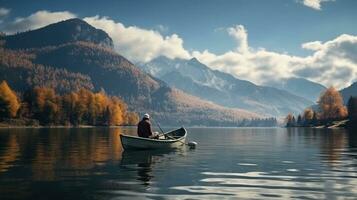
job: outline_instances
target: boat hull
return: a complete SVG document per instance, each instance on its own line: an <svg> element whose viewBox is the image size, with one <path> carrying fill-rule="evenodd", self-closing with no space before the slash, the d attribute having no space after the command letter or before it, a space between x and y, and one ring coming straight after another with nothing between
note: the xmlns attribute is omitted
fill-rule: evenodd
<svg viewBox="0 0 357 200"><path fill-rule="evenodd" d="M181 130L179 129L171 132L173 133L176 131L184 131L184 133L179 133L183 135L176 139L161 140L155 139L143 138L135 136L124 135L120 135L121 142L123 147L125 150L132 149L173 149L180 148L185 145L186 137L186 130L182 128ZM168 135L176 135L174 134L170 134L170 132L169 131Z"/></svg>

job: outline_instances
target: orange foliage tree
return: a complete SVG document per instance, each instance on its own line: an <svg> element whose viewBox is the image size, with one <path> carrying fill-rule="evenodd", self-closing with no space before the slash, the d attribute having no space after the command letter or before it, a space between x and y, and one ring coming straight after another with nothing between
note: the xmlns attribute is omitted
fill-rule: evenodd
<svg viewBox="0 0 357 200"><path fill-rule="evenodd" d="M92 91L85 89L81 89L76 92L72 92L62 95L57 95L53 88L41 87L37 87L24 93L21 105L22 112L18 114L20 118L30 118L37 119L42 125L71 125L78 125L82 124L91 125L133 125L137 123L139 119L138 114L128 111L126 103L118 97L109 97L103 92L93 93ZM20 107L20 103L15 93L10 88L4 80L0 85L0 118L15 118Z"/></svg>
<svg viewBox="0 0 357 200"><path fill-rule="evenodd" d="M33 91L33 104L32 108L35 115L38 119L46 124L51 124L49 123L58 124L59 122L59 113L61 105L60 104L60 97L57 96L54 90L55 89L43 87L36 87Z"/></svg>
<svg viewBox="0 0 357 200"><path fill-rule="evenodd" d="M340 119L345 118L347 115L347 110L343 103L343 100L341 95L334 87L330 87L321 95L318 101L319 106L321 111L321 116L320 114L321 119L327 120Z"/></svg>
<svg viewBox="0 0 357 200"><path fill-rule="evenodd" d="M129 125L134 125L138 124L138 123L140 119L138 114L134 112L129 112L127 113L127 117L126 124Z"/></svg>
<svg viewBox="0 0 357 200"><path fill-rule="evenodd" d="M11 118L16 117L18 111L20 107L20 104L16 95L11 89L8 85L6 81L2 81L2 82L0 85L0 118L6 118L10 117Z"/></svg>
<svg viewBox="0 0 357 200"><path fill-rule="evenodd" d="M311 108L307 108L306 110L305 108L303 115L303 119L309 121L313 119L314 113L314 112Z"/></svg>
<svg viewBox="0 0 357 200"><path fill-rule="evenodd" d="M291 127L296 125L296 121L294 116L290 113L289 113L286 118L285 120L286 124L287 127Z"/></svg>

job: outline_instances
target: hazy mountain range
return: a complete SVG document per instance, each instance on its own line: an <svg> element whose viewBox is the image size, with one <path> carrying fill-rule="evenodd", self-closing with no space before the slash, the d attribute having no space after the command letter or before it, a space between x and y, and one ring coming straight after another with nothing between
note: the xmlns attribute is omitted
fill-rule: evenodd
<svg viewBox="0 0 357 200"><path fill-rule="evenodd" d="M268 114L274 116L283 116L290 112L296 113L313 104L313 100L299 96L299 92L303 93L302 89L308 82L312 92L317 86L318 88L318 95L324 87L302 79L297 79L298 85L294 86L294 79L287 81L288 84L281 83L281 89L270 87L256 85L248 81L238 79L229 74L214 70L201 63L195 58L190 60L178 59L171 59L164 57L159 57L148 63L140 64L145 71L154 76L166 82L171 86L178 88L188 93L224 106L245 109L264 114ZM296 93L287 92L291 90ZM299 88L300 83L304 83Z"/></svg>
<svg viewBox="0 0 357 200"><path fill-rule="evenodd" d="M354 83L348 87L345 88L340 91L344 100L344 101L346 105L348 101L351 96L352 96L356 97L357 95L357 82Z"/></svg>
<svg viewBox="0 0 357 200"><path fill-rule="evenodd" d="M310 81L306 79L302 78L287 78L285 79L281 79L276 81L272 81L267 83L266 84L272 87L287 91L293 94L304 98L316 103L321 93L325 90L326 90L326 87L318 83Z"/></svg>

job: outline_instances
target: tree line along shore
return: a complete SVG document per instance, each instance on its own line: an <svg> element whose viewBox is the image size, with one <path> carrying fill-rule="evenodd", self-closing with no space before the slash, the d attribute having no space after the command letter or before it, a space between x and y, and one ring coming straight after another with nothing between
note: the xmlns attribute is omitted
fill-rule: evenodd
<svg viewBox="0 0 357 200"><path fill-rule="evenodd" d="M0 126L6 127L29 126L35 127L42 126L108 126L135 125L139 122L139 117L137 113L128 111L127 105L121 98L114 96L109 96L103 92L95 92L85 89L81 89L77 91L63 94L57 94L53 88L43 87L37 87L30 89L19 95L10 88L6 81L2 81L0 85Z"/></svg>
<svg viewBox="0 0 357 200"><path fill-rule="evenodd" d="M340 93L334 87L330 87L323 92L320 96L317 102L317 106L305 109L303 113L296 116L292 114L288 114L285 119L286 127L305 127L328 128L347 127L351 127L355 128L357 125L357 97L351 96L348 101L346 107L344 104L343 99Z"/></svg>

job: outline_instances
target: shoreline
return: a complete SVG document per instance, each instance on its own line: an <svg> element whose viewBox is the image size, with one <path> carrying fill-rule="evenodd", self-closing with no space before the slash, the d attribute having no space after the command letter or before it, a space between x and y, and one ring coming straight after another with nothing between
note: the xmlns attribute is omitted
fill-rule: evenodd
<svg viewBox="0 0 357 200"><path fill-rule="evenodd" d="M285 128L305 128L322 129L346 129L348 128L347 123L350 121L348 120L341 120L339 121L334 121L328 124L321 125L315 126L290 126Z"/></svg>
<svg viewBox="0 0 357 200"><path fill-rule="evenodd" d="M129 125L111 126L95 126L89 125L71 126L65 126L61 125L51 126L15 126L11 125L9 126L0 126L0 129L14 129L18 128L27 129L31 128L33 129L37 129L48 128L46 129L53 128L111 128L128 127L134 127L134 125Z"/></svg>

